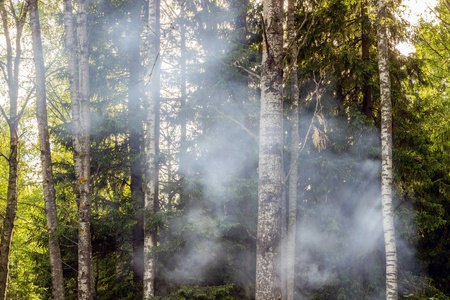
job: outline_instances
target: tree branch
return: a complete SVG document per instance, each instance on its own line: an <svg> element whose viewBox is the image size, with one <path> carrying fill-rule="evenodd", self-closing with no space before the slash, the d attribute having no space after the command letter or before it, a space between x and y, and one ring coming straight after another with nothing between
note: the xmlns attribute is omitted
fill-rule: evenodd
<svg viewBox="0 0 450 300"><path fill-rule="evenodd" d="M10 120L7 115L2 106L0 104L0 110L7 123L10 124Z"/></svg>
<svg viewBox="0 0 450 300"><path fill-rule="evenodd" d="M257 141L258 141L258 136L251 131L243 124L237 120L230 116L220 111L216 108L214 107L213 109L218 113L226 118L227 118L235 123L245 131L254 139Z"/></svg>
<svg viewBox="0 0 450 300"><path fill-rule="evenodd" d="M314 12L312 20L308 28L306 33L302 38L302 40L297 50L297 55L296 59L291 62L287 70L286 74L290 74L290 71L295 63L297 62L298 56L300 52L300 50L304 45L306 42L306 38L307 38L313 25L315 20L315 14ZM289 77L290 76L287 76L283 78L283 86L285 83ZM294 42L297 39L293 39Z"/></svg>
<svg viewBox="0 0 450 300"><path fill-rule="evenodd" d="M233 64L234 66L243 70L249 74L253 76L259 80L261 80L261 76L258 74L250 70L249 70L242 66L238 64L236 63L238 62L234 62Z"/></svg>
<svg viewBox="0 0 450 300"><path fill-rule="evenodd" d="M319 94L319 88L323 80L323 76L318 82L314 77L314 81L316 85L315 89L312 95L312 96L315 95L316 97L316 103L315 110L313 115L303 142L297 151L300 154L304 149L306 145L310 132L313 126L315 117L317 116L319 105L319 97L318 92ZM289 170L283 182L283 186L287 181L295 165L296 167L299 159L299 155L298 155L296 159Z"/></svg>

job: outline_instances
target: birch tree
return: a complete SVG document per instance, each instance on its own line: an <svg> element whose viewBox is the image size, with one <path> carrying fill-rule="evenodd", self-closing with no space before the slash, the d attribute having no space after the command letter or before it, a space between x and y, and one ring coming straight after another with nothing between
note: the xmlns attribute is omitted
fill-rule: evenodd
<svg viewBox="0 0 450 300"><path fill-rule="evenodd" d="M289 74L290 82L291 104L291 110L290 117L292 125L291 134L291 153L290 160L288 190L288 220L286 261L287 271L287 300L293 300L295 292L295 260L296 238L297 210L297 192L298 170L298 161L299 153L298 149L299 141L299 111L298 107L299 97L299 93L297 69L297 63L298 49L295 42L296 37L295 4L295 0L288 0L287 15L287 22L289 45L292 45L290 51L290 69Z"/></svg>
<svg viewBox="0 0 450 300"><path fill-rule="evenodd" d="M53 180L52 160L47 118L45 72L44 58L43 53L37 0L28 0L30 15L30 22L32 35L35 68L36 72L36 116L38 124L38 128L40 152L46 216L49 246L50 262L52 285L52 291L54 299L59 300L65 299L64 290L64 284L60 245L59 238L57 233L58 225L57 209L55 195L55 190Z"/></svg>
<svg viewBox="0 0 450 300"><path fill-rule="evenodd" d="M11 13L14 19L15 29L15 53L13 53L13 48L8 21L8 14L5 5L4 0L0 0L0 11L1 15L6 48L6 69L2 63L2 70L7 83L10 107L9 108L9 117L2 107L1 112L9 127L9 153L8 162L9 168L8 183L6 203L6 211L4 217L2 234L0 244L0 299L6 299L9 268L10 249L16 215L18 199L18 192L17 187L18 183L19 147L19 134L18 129L19 123L25 108L25 105L19 113L18 108L19 80L19 66L21 58L21 39L28 9L27 3L21 3L19 13L16 12L13 6L11 6Z"/></svg>
<svg viewBox="0 0 450 300"><path fill-rule="evenodd" d="M160 87L159 76L159 72L160 64L159 60L160 38L160 27L159 23L160 17L160 0L149 0L148 7L148 67L146 79L147 91L146 89L147 108L146 131L145 136L146 158L146 164L144 180L144 199L145 205L144 214L144 267L143 290L143 298L146 299L155 295L156 260L154 253L154 248L157 244L157 229L154 224L153 220L155 214L158 210L158 163L157 159L159 134L158 135L159 101L159 91Z"/></svg>
<svg viewBox="0 0 450 300"><path fill-rule="evenodd" d="M283 141L283 60L284 56L283 47L283 1L273 0L263 0L263 54L262 63L261 86L260 128L259 139L259 156L258 205L256 284L256 300L275 299L281 299L281 271L281 254L282 218L284 178L282 159Z"/></svg>
<svg viewBox="0 0 450 300"><path fill-rule="evenodd" d="M73 153L76 183L76 192L78 211L78 299L93 299L94 295L94 283L92 259L90 223L91 209L90 172L90 118L89 113L90 109L89 96L89 61L87 33L87 0L78 0L77 17L77 32L78 48L75 47L74 28L72 17L72 5L71 0L64 0L64 19L66 46L68 54L68 62L70 89L72 112L72 131Z"/></svg>
<svg viewBox="0 0 450 300"><path fill-rule="evenodd" d="M378 60L380 83L381 109L381 133L382 163L381 186L383 222L386 258L386 299L391 300L398 299L397 266L397 256L394 223L392 197L392 181L393 177L392 154L392 115L391 92L388 55L388 42L386 26L387 19L386 16L386 5L385 0L378 0L377 7L377 38Z"/></svg>

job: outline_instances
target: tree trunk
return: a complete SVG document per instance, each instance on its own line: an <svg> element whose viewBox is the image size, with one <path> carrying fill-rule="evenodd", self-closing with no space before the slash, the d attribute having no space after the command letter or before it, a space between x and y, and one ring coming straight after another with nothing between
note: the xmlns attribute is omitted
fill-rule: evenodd
<svg viewBox="0 0 450 300"><path fill-rule="evenodd" d="M157 161L159 138L158 130L159 122L159 74L160 62L159 57L160 37L159 33L160 29L159 21L160 17L160 0L149 0L148 19L148 39L149 43L148 48L149 53L148 58L148 67L146 79L147 89L147 115L145 140L146 148L146 162L144 188L145 207L144 214L144 261L143 298L146 299L155 295L156 260L154 254L154 249L157 245L157 228L150 225L158 209L158 161Z"/></svg>
<svg viewBox="0 0 450 300"><path fill-rule="evenodd" d="M18 186L19 142L18 126L21 115L18 111L17 107L18 103L19 79L19 65L21 57L21 38L26 16L29 7L25 3L21 15L14 14L16 27L16 43L15 48L16 52L14 58L9 32L8 19L4 1L0 2L0 10L6 44L7 55L6 72L6 78L10 103L9 119L6 120L9 126L10 138L9 169L6 210L3 225L3 229L0 244L0 299L2 300L6 298L8 279L10 249L16 214L18 198L17 184Z"/></svg>
<svg viewBox="0 0 450 300"><path fill-rule="evenodd" d="M63 272L59 239L57 231L58 227L57 209L53 179L51 152L49 137L47 117L46 100L45 73L44 60L41 37L39 16L37 0L29 0L30 20L33 43L34 59L36 74L36 115L38 124L39 138L43 183L45 207L49 245L50 263L52 283L52 291L54 299L60 300L65 298Z"/></svg>
<svg viewBox="0 0 450 300"><path fill-rule="evenodd" d="M89 112L90 108L89 101L89 69L87 35L87 5L86 0L78 0L77 30L78 46L78 58L77 60L74 35L74 28L72 18L72 5L70 0L64 0L64 22L66 38L66 46L68 53L68 62L72 112L72 133L74 166L76 179L76 193L78 209L78 218L79 222L78 235L78 299L89 300L93 299L95 292L91 243L90 223L91 207L90 178L90 121Z"/></svg>
<svg viewBox="0 0 450 300"><path fill-rule="evenodd" d="M361 1L361 33L362 39L361 43L362 51L362 59L364 63L364 67L370 64L370 22L367 10L367 0ZM371 74L367 70L367 66L363 74L363 86L362 90L363 94L363 104L362 111L365 116L369 119L373 119L372 108L372 99L370 81Z"/></svg>
<svg viewBox="0 0 450 300"><path fill-rule="evenodd" d="M381 180L382 200L383 222L386 257L386 298L390 300L398 299L397 266L397 258L393 211L392 194L392 181L393 177L392 158L392 112L391 95L390 80L388 56L388 41L386 29L386 7L385 0L378 0L378 9L377 13L378 17L377 23L378 55L379 74L380 80L381 112L381 129L382 163L382 176Z"/></svg>
<svg viewBox="0 0 450 300"><path fill-rule="evenodd" d="M294 0L288 0L288 29L289 45L292 45L290 50L290 62L291 68L289 76L290 80L291 104L291 113L290 118L292 123L291 142L290 172L289 177L288 221L287 242L287 300L293 300L295 295L295 261L296 239L297 209L297 183L298 179L299 135L299 111L298 107L299 97L299 93L297 69L297 51L298 53L297 44L292 40L296 38L295 5Z"/></svg>
<svg viewBox="0 0 450 300"><path fill-rule="evenodd" d="M74 150L74 154L80 158L75 166L77 187L80 193L80 197L78 203L78 216L79 220L78 237L78 295L79 299L93 299L95 293L94 288L93 263L91 247L91 236L90 227L91 205L90 178L90 112L89 67L88 41L87 24L87 0L78 0L77 30L79 62L79 97L80 121L78 125L78 133L75 137Z"/></svg>
<svg viewBox="0 0 450 300"><path fill-rule="evenodd" d="M187 73L186 58L187 54L186 45L186 25L185 21L186 15L186 3L181 7L180 17L181 21L180 28L180 112L181 110L180 119L180 144L179 167L179 172L184 179L188 172L186 163L187 161L187 119L186 115L187 89Z"/></svg>
<svg viewBox="0 0 450 300"><path fill-rule="evenodd" d="M281 299L281 249L282 223L283 191L284 187L283 182L284 176L282 160L283 142L283 88L282 84L283 72L283 1L273 0L263 0L263 19L264 38L261 83L261 107L260 118L259 153L258 210L256 284L256 300Z"/></svg>
<svg viewBox="0 0 450 300"><path fill-rule="evenodd" d="M142 155L143 151L142 138L143 135L141 105L141 91L140 87L141 73L140 41L142 29L141 22L141 16L140 14L142 2L137 0L130 8L131 25L130 36L131 45L129 51L128 60L129 58L129 73L128 112L130 158L131 162L130 171L131 175L130 182L131 197L136 206L137 211L136 220L136 224L133 228L133 280L135 285L137 294L142 295L142 284L144 269L144 254L143 250L144 242L144 197L142 185L143 181Z"/></svg>

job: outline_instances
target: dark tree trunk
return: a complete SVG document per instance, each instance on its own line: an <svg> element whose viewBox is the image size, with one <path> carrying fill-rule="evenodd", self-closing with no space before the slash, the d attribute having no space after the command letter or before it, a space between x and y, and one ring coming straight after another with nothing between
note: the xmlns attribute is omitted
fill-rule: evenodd
<svg viewBox="0 0 450 300"><path fill-rule="evenodd" d="M361 1L361 18L362 46L362 58L364 65L365 69L363 75L363 85L362 89L363 95L363 104L362 111L365 116L369 119L373 119L372 106L372 91L370 83L371 74L368 73L367 65L370 64L370 22L369 17L367 11L367 0Z"/></svg>
<svg viewBox="0 0 450 300"><path fill-rule="evenodd" d="M143 118L141 102L142 98L141 87L141 67L140 42L142 30L141 11L142 1L137 0L130 8L131 23L130 38L130 47L128 55L129 63L129 89L128 96L129 144L130 150L131 170L130 187L132 200L135 204L137 212L136 219L137 223L133 228L133 279L136 289L138 287L137 294L142 295L142 285L144 269L144 206L143 179L143 171L142 164L144 147L143 146Z"/></svg>

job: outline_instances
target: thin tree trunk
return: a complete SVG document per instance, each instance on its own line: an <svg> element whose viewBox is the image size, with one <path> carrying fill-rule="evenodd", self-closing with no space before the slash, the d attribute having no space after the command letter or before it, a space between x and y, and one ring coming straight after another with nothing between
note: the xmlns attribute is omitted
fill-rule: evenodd
<svg viewBox="0 0 450 300"><path fill-rule="evenodd" d="M49 245L50 263L52 283L52 291L54 299L60 300L65 298L63 272L59 238L57 232L58 226L57 209L55 195L55 190L53 181L52 162L48 128L46 102L45 70L40 28L40 25L37 0L29 0L30 20L33 42L34 60L36 72L36 114L38 125L40 150L41 154L41 162L43 181L45 207Z"/></svg>
<svg viewBox="0 0 450 300"><path fill-rule="evenodd" d="M152 224L151 220L158 210L158 161L157 161L159 138L158 130L159 122L159 74L160 62L159 57L160 37L159 33L160 27L159 23L160 15L160 0L149 0L148 19L148 33L149 49L147 77L147 114L145 142L146 146L146 163L144 189L145 206L144 227L144 261L143 298L146 299L155 295L156 260L154 253L154 248L157 244L157 228L151 228L149 224Z"/></svg>
<svg viewBox="0 0 450 300"><path fill-rule="evenodd" d="M74 33L74 27L72 17L72 5L71 0L64 0L64 22L66 38L66 46L68 53L68 62L72 112L72 138L74 151L73 155L76 180L76 193L78 209L79 228L78 229L78 299L89 300L93 299L95 292L91 243L90 223L91 207L90 178L90 121L89 112L90 108L89 101L89 71L87 39L87 5L86 0L78 0L77 30L78 36L78 60L76 51Z"/></svg>
<svg viewBox="0 0 450 300"><path fill-rule="evenodd" d="M142 296L142 284L144 269L144 254L143 250L144 242L144 208L143 177L142 158L143 148L142 141L143 131L141 113L141 91L140 87L141 75L140 36L142 31L140 10L141 11L142 1L136 1L131 7L130 21L131 23L130 40L132 44L129 51L129 89L128 110L130 157L131 163L130 174L131 172L130 187L132 200L135 204L137 209L136 224L133 228L133 280L138 294Z"/></svg>
<svg viewBox="0 0 450 300"><path fill-rule="evenodd" d="M77 155L81 159L77 161L80 165L75 165L77 187L80 192L78 211L79 224L78 233L78 295L79 299L93 299L95 292L94 287L93 260L92 256L90 224L91 210L90 171L90 112L89 67L88 41L87 26L87 0L78 0L77 29L79 63L79 92L78 96L80 112L79 134L75 136L75 142L76 146L74 155Z"/></svg>
<svg viewBox="0 0 450 300"><path fill-rule="evenodd" d="M361 44L362 50L362 59L366 67L370 62L370 22L367 10L367 0L361 1L361 30L362 40ZM363 74L363 86L362 90L363 94L363 104L362 111L365 116L369 119L373 119L372 110L372 99L370 81L371 74L368 73L366 68Z"/></svg>
<svg viewBox="0 0 450 300"><path fill-rule="evenodd" d="M185 20L186 16L185 12L187 3L183 3L185 4L181 8L180 19L182 20L180 26L180 108L181 112L180 119L180 147L179 168L179 172L183 177L187 175L188 170L186 165L187 157L187 119L186 115L187 89L187 74L186 57L187 53L186 46L186 24Z"/></svg>
<svg viewBox="0 0 450 300"><path fill-rule="evenodd" d="M397 267L397 257L392 198L392 181L393 177L392 158L392 114L391 93L388 54L388 41L386 29L386 5L385 0L378 0L377 20L378 58L380 85L381 107L381 129L382 163L382 173L381 184L382 200L383 222L386 257L386 299L393 300L398 298Z"/></svg>
<svg viewBox="0 0 450 300"><path fill-rule="evenodd" d="M291 104L291 113L290 118L292 123L291 138L291 149L289 182L288 217L287 246L287 300L293 300L295 295L295 261L296 239L297 209L297 192L298 170L298 161L299 153L298 149L299 143L299 111L298 107L299 97L299 93L297 69L297 57L298 51L297 45L292 40L296 38L295 5L294 0L288 0L288 22L287 20L289 42L288 44L293 46L287 51L290 51L290 62L291 68L289 76L290 80Z"/></svg>
<svg viewBox="0 0 450 300"><path fill-rule="evenodd" d="M282 84L283 72L283 1L275 0L263 0L263 14L264 38L261 83L261 107L260 118L259 153L258 211L256 284L256 300L281 299L281 260L282 214L284 188L283 181L284 177L282 160L283 142L283 88Z"/></svg>
<svg viewBox="0 0 450 300"><path fill-rule="evenodd" d="M2 234L0 244L0 300L6 299L8 281L10 249L16 214L18 198L18 193L17 188L19 175L18 170L19 158L18 160L19 146L19 141L18 126L21 116L18 112L18 108L19 72L19 65L21 57L21 38L26 16L29 7L25 3L21 15L15 15L16 35L15 43L16 49L15 57L13 57L11 41L9 33L8 18L4 2L4 0L0 0L0 9L7 51L6 80L8 85L8 89L10 104L9 118L6 120L8 124L10 133L9 173L8 182L6 208Z"/></svg>

